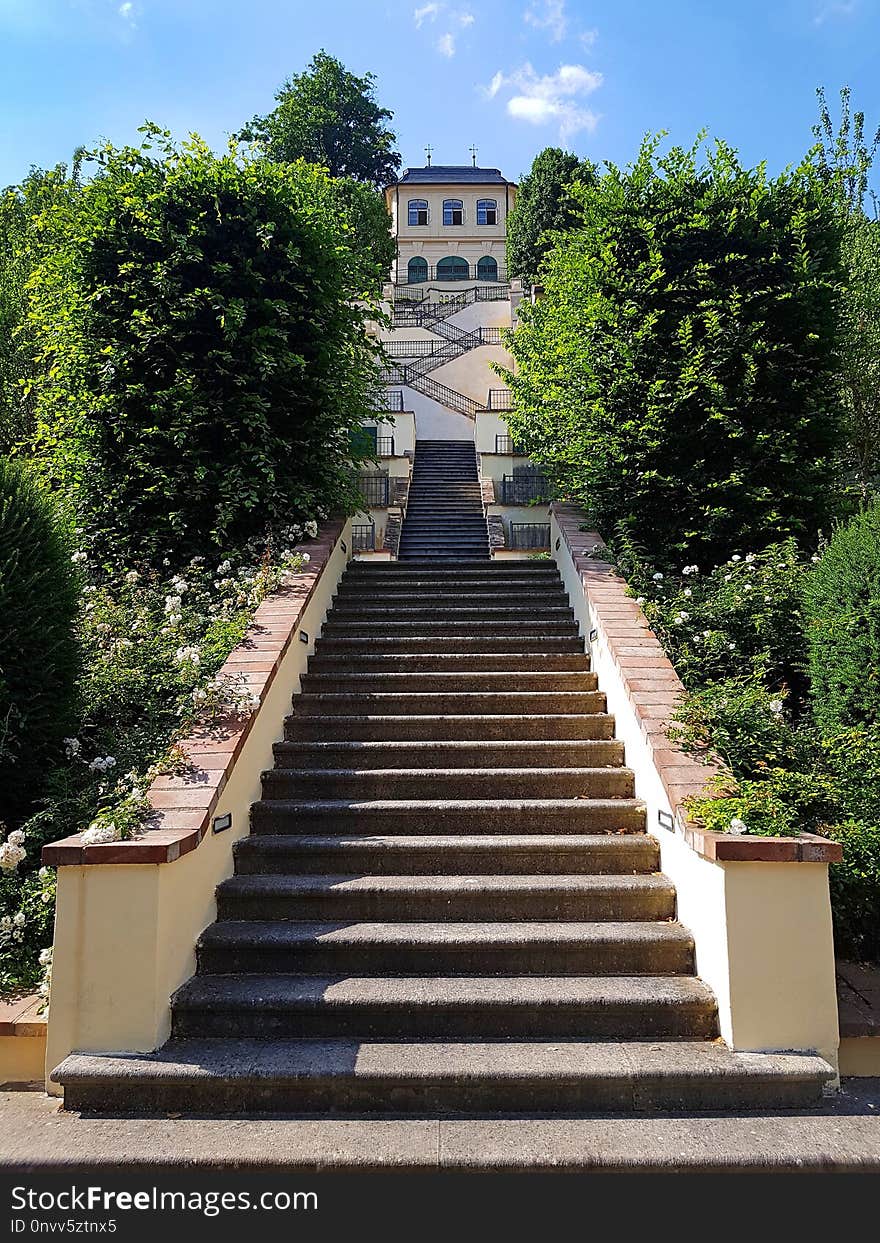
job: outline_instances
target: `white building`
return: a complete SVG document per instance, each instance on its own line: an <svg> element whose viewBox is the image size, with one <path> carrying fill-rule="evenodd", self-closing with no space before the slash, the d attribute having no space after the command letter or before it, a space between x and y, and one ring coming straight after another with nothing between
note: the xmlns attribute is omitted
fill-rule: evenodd
<svg viewBox="0 0 880 1243"><path fill-rule="evenodd" d="M494 168L430 165L423 168L407 168L400 179L385 188L386 203L392 217L398 257L392 279L397 285L452 282L506 281L506 236L508 215L513 208L517 187Z"/></svg>

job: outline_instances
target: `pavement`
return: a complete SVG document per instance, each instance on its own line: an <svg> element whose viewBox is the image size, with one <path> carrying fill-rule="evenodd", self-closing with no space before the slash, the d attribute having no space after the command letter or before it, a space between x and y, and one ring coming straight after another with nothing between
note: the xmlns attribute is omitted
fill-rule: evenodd
<svg viewBox="0 0 880 1243"><path fill-rule="evenodd" d="M880 1172L880 1079L849 1079L816 1110L783 1111L769 1115L741 1114L620 1115L616 1116L388 1119L384 1118L223 1116L217 1117L80 1115L62 1110L58 1101L37 1089L0 1091L0 1167L6 1172L62 1172L75 1169L151 1170L224 1170L268 1172L447 1171L688 1172Z"/></svg>

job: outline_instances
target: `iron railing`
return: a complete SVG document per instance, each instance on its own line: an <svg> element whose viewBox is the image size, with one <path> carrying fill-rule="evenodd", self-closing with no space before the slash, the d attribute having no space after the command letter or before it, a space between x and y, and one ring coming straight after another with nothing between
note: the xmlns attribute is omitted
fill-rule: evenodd
<svg viewBox="0 0 880 1243"><path fill-rule="evenodd" d="M512 409L512 396L508 389L489 389L486 409L497 411L504 411Z"/></svg>
<svg viewBox="0 0 880 1243"><path fill-rule="evenodd" d="M393 412L403 412L404 408L404 395L402 390L390 390L378 395L374 403L374 408L377 410Z"/></svg>
<svg viewBox="0 0 880 1243"><path fill-rule="evenodd" d="M510 523L510 548L515 549L547 549L550 545L550 524L536 523Z"/></svg>
<svg viewBox="0 0 880 1243"><path fill-rule="evenodd" d="M416 279L411 279L408 270L402 266L398 270L398 285L423 285L432 281L443 282L474 280L499 283L507 283L507 273L505 268L496 264L492 267L478 263L476 264L462 264L452 268L435 265L425 265Z"/></svg>
<svg viewBox="0 0 880 1243"><path fill-rule="evenodd" d="M355 553L360 552L375 551L375 526L372 524L363 524L359 525L353 525L351 529L352 541L352 551Z"/></svg>
<svg viewBox="0 0 880 1243"><path fill-rule="evenodd" d="M358 486L369 507L387 508L389 497L389 476L384 473L363 473L358 475Z"/></svg>
<svg viewBox="0 0 880 1243"><path fill-rule="evenodd" d="M395 447L394 436L388 437L376 437L376 452L378 457L395 457Z"/></svg>
<svg viewBox="0 0 880 1243"><path fill-rule="evenodd" d="M502 329L498 327L481 327L479 330L480 343L484 345L489 344L493 345L502 343Z"/></svg>
<svg viewBox="0 0 880 1243"><path fill-rule="evenodd" d="M429 340L414 340L410 341L383 341L383 348L388 356L392 358L413 358L432 354L445 348L440 342Z"/></svg>
<svg viewBox="0 0 880 1243"><path fill-rule="evenodd" d="M411 374L407 382L418 391L441 404L466 415L472 418L481 407L479 402L468 396L458 392L441 383L419 374Z"/></svg>
<svg viewBox="0 0 880 1243"><path fill-rule="evenodd" d="M525 456L519 448L515 445L513 437L509 435L500 435L496 434L495 441L495 454L505 454L517 456Z"/></svg>
<svg viewBox="0 0 880 1243"><path fill-rule="evenodd" d="M539 474L524 473L513 475L503 475L502 480L502 504L527 504L534 501L548 500L550 496L550 486L546 477Z"/></svg>

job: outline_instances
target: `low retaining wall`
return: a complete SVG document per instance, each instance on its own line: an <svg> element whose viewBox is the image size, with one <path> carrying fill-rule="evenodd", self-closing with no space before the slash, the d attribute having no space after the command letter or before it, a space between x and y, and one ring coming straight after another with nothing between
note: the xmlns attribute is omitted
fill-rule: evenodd
<svg viewBox="0 0 880 1243"><path fill-rule="evenodd" d="M0 1001L0 1087L43 1081L46 1050L46 1017L41 1011L42 999L39 995L31 994L9 1001Z"/></svg>
<svg viewBox="0 0 880 1243"><path fill-rule="evenodd" d="M103 845L84 845L79 833L43 848L43 862L58 869L55 933L46 1062L48 1072L71 1051L151 1051L163 1043L170 1030L170 995L194 972L197 936L216 918L215 886L233 871L232 843L249 832L250 807L261 795L261 773L273 764L273 744L283 736L283 724L351 552L350 520L328 523L301 549L311 560L294 584L263 600L243 642L232 652L221 672L243 676L260 706L233 715L179 742L192 767L184 776L158 777L148 794L156 812L152 826L135 839Z"/></svg>
<svg viewBox="0 0 880 1243"><path fill-rule="evenodd" d="M708 833L689 823L683 805L686 798L702 794L713 771L671 743L666 734L672 711L683 692L682 684L641 610L610 566L587 555L601 540L597 533L583 530L583 514L574 507L553 504L551 515L551 545L582 633L588 640L592 663L635 776L637 794L647 805L648 828L660 843L662 868L677 887L678 917L695 937L697 971L717 995L722 1036L736 1050L815 1050L836 1067L839 1044L828 865L841 859L841 845L809 834L787 839Z"/></svg>

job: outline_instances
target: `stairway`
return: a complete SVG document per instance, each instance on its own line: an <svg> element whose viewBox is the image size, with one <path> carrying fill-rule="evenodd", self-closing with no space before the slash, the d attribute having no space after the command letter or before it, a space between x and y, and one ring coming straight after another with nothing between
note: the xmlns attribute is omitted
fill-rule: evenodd
<svg viewBox="0 0 880 1243"><path fill-rule="evenodd" d="M442 561L469 559L489 559L488 533L477 469L474 441L440 441L418 440L398 552L400 560L424 559Z"/></svg>
<svg viewBox="0 0 880 1243"><path fill-rule="evenodd" d="M206 1112L289 1111L420 1115L802 1107L817 1101L830 1068L816 1056L735 1054L719 1042L715 996L695 974L693 938L676 919L675 888L658 870L658 844L645 833L645 814L556 570L549 562L415 559L382 564L354 562L346 571L252 813L251 833L235 844L235 872L217 888L218 918L199 939L197 973L172 997L172 1038L153 1054L70 1055L55 1072L69 1108Z"/></svg>

